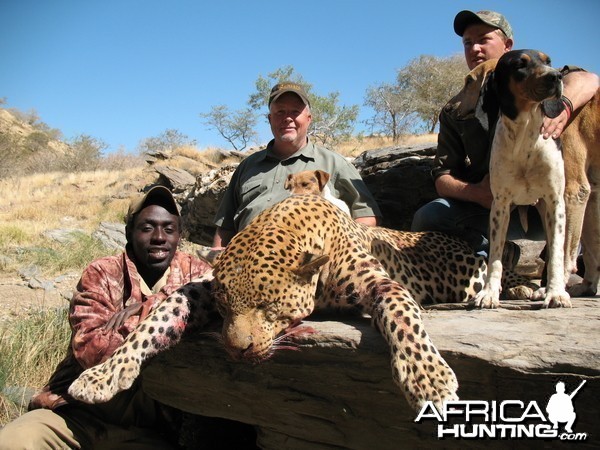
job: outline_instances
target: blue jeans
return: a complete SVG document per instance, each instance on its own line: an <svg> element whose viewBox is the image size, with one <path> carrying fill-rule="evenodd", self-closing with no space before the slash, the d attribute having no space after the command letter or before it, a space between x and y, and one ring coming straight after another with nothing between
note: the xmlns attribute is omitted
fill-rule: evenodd
<svg viewBox="0 0 600 450"><path fill-rule="evenodd" d="M489 249L489 218L490 210L475 203L443 198L437 198L422 207L414 214L411 231L439 231L462 238L474 249L476 253L487 257ZM526 239L537 241L545 241L545 234L542 220L535 207L528 207L528 229L526 233L521 225L517 208L512 211L507 234L507 240Z"/></svg>

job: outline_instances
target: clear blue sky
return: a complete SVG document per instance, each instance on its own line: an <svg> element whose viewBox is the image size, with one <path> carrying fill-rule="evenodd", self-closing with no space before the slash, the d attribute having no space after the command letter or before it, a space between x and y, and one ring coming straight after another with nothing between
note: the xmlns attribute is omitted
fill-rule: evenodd
<svg viewBox="0 0 600 450"><path fill-rule="evenodd" d="M34 108L45 123L61 130L67 139L83 133L106 141L111 152L122 146L131 152L142 139L155 136L172 127L196 140L199 147L226 146L215 131L207 130L198 115L221 103L236 111L244 107L258 77L290 64L322 95L338 90L342 105L361 104L361 119L371 115L362 105L367 87L394 80L397 70L422 53L442 57L462 52L460 38L454 34L452 24L455 14L461 9L493 9L501 12L509 19L516 35L516 48L536 48L549 54L557 67L569 63L600 73L599 32L600 0L491 0L487 1L425 0L311 0L283 2L264 0L0 0L0 97L7 97L7 106L27 111ZM268 127L261 128L261 143L269 140Z"/></svg>

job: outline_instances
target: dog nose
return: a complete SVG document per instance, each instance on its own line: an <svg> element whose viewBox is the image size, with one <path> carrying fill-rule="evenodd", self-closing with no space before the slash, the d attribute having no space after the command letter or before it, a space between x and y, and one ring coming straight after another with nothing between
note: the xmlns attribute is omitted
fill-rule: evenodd
<svg viewBox="0 0 600 450"><path fill-rule="evenodd" d="M557 82L561 80L562 79L562 75L559 71L555 70L552 70L547 72L544 76L545 80L549 82Z"/></svg>

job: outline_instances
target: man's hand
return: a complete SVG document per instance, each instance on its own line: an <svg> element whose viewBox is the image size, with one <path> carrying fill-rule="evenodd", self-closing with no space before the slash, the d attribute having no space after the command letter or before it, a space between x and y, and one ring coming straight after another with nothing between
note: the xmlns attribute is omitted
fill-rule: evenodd
<svg viewBox="0 0 600 450"><path fill-rule="evenodd" d="M473 200L480 205L488 209L492 209L491 208L493 197L490 185L490 178L488 173L479 183L473 184L473 189L475 194Z"/></svg>
<svg viewBox="0 0 600 450"><path fill-rule="evenodd" d="M114 314L109 320L103 328L106 332L113 331L115 332L119 330L130 317L136 315L140 313L143 307L143 303L133 303L122 310Z"/></svg>
<svg viewBox="0 0 600 450"><path fill-rule="evenodd" d="M566 127L569 117L569 113L564 109L557 117L551 118L544 116L542 127L540 131L544 139L548 139L550 136L554 139L558 139Z"/></svg>
<svg viewBox="0 0 600 450"><path fill-rule="evenodd" d="M438 177L435 182L435 186L438 194L441 197L451 198L463 201L467 201L476 203L490 210L493 198L490 186L489 173L478 183L470 183L460 180L449 174L445 174Z"/></svg>

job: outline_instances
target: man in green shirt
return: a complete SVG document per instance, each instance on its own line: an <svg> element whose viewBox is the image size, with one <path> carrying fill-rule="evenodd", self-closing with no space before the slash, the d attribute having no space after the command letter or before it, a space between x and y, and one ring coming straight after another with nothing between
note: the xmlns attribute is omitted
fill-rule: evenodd
<svg viewBox="0 0 600 450"><path fill-rule="evenodd" d="M308 96L300 84L285 81L274 86L269 97L269 111L268 118L274 138L268 145L266 149L251 155L242 162L235 171L215 218L217 229L213 242L213 247L217 248L226 246L233 236L247 225L259 213L291 195L283 186L288 175L306 170L324 170L330 174L329 186L333 195L348 204L352 216L357 222L372 226L376 225L381 214L377 204L355 168L343 156L317 145L308 139L308 131L312 118Z"/></svg>

